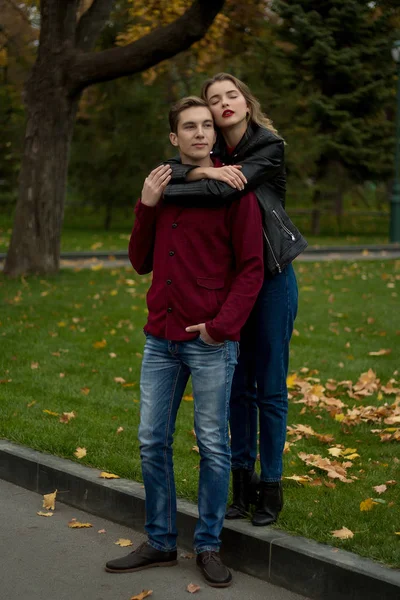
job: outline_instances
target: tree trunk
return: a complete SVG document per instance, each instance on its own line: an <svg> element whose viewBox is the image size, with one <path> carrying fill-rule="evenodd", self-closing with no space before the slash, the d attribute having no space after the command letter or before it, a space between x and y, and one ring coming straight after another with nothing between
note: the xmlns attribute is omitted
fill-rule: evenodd
<svg viewBox="0 0 400 600"><path fill-rule="evenodd" d="M27 118L24 151L19 182L19 196L16 208L13 232L4 271L7 275L16 276L26 273L56 273L59 267L60 240L63 217L69 151L77 107L78 97L72 98L68 96L67 89L59 85L54 85L54 77L49 76L45 62L41 67L34 69L26 90Z"/></svg>
<svg viewBox="0 0 400 600"><path fill-rule="evenodd" d="M101 52L90 52L111 11L115 0L94 0L79 20L80 0L40 0L41 23L38 56L26 88L27 123L23 157L19 182L19 193L11 241L7 256L4 272L11 276L32 273L50 274L57 272L59 265L59 255L69 154L76 113L81 92L89 85L142 71L188 48L203 36L224 4L224 0L195 0L183 15L167 25L157 29L125 47L112 48Z"/></svg>

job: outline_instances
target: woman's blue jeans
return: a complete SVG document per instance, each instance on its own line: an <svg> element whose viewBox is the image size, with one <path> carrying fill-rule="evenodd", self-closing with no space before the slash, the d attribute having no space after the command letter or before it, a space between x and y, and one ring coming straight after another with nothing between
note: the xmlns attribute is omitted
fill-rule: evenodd
<svg viewBox="0 0 400 600"><path fill-rule="evenodd" d="M228 428L230 395L233 375L237 360L238 343L229 341L219 345L208 345L199 338L184 342L175 342L147 335L143 357L140 388L141 392L139 437L143 476L146 495L146 528L149 544L160 551L170 551L176 548L177 531L176 522L176 495L174 478L172 445L177 413L188 379L192 377L194 404L194 424L200 456L200 470L198 496L199 519L194 533L194 548L197 553L207 550L219 550L228 492L230 471L230 449Z"/></svg>
<svg viewBox="0 0 400 600"><path fill-rule="evenodd" d="M283 467L282 457L285 444L288 404L287 386L286 382L289 362L289 344L297 312L298 300L298 289L293 266L289 265L282 273L265 280L254 308L241 333L240 354L233 381L230 408L232 470L241 468L253 471L257 455L257 413L259 417L259 449L261 468L261 480L265 482L276 482L281 480Z"/></svg>

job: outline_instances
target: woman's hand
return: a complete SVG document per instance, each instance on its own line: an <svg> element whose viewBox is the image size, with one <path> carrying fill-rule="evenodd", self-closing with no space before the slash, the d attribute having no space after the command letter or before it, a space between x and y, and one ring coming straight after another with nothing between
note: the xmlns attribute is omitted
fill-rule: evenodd
<svg viewBox="0 0 400 600"><path fill-rule="evenodd" d="M247 182L247 179L241 171L242 165L226 165L228 166L216 167L206 167L193 169L187 176L187 181L195 181L206 178L209 179L218 180L228 184L233 188L240 190L244 190L244 187Z"/></svg>
<svg viewBox="0 0 400 600"><path fill-rule="evenodd" d="M161 165L152 171L145 180L141 196L141 201L145 206L155 207L158 203L166 186L170 182L172 170L169 165Z"/></svg>

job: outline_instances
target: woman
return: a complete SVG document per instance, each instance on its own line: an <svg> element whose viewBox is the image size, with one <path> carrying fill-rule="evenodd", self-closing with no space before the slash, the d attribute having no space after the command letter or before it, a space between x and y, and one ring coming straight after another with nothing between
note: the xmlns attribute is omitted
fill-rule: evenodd
<svg viewBox="0 0 400 600"><path fill-rule="evenodd" d="M260 105L247 86L232 75L221 73L206 81L203 86L202 95L209 105L219 134L214 153L225 166L218 168L196 168L169 160L173 170L172 180L165 190L164 201L189 206L204 205L215 206L235 199L245 191L254 190L262 212L265 247L265 280L253 311L241 334L240 355L233 382L230 409L233 491L233 501L226 514L226 519L244 518L254 497L254 488L258 479L254 469L257 456L257 407L259 416L259 448L261 471L256 510L252 518L253 525L262 526L274 523L283 505L281 481L288 403L286 380L288 371L289 344L297 311L298 296L296 279L291 262L308 244L284 211L286 182L284 163L284 143L270 121L261 111Z"/></svg>

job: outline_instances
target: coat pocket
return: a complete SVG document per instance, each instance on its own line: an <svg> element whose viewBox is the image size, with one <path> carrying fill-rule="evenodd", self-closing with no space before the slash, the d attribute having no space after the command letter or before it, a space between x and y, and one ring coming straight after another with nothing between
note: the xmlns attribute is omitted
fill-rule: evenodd
<svg viewBox="0 0 400 600"><path fill-rule="evenodd" d="M208 308L214 316L216 316L223 303L222 296L222 290L224 290L225 284L224 280L219 279L215 278L203 277L197 277L197 284L202 290L200 292L204 298L205 301Z"/></svg>

